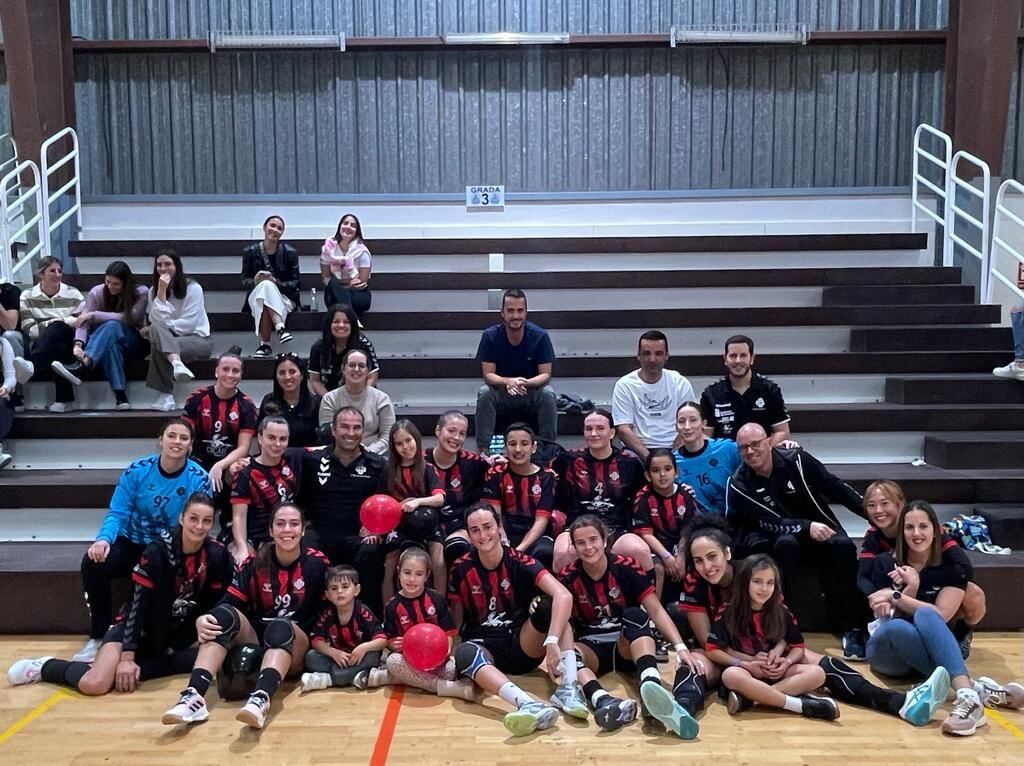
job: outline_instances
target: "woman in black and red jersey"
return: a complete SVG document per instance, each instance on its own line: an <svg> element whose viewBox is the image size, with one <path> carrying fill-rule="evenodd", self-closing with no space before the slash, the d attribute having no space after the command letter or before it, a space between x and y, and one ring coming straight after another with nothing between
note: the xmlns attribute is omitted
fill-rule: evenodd
<svg viewBox="0 0 1024 766"><path fill-rule="evenodd" d="M255 728L262 728L274 693L285 676L302 672L310 634L321 609L328 563L324 555L301 542L305 527L303 512L293 503L280 503L270 516L271 543L266 544L236 572L233 582L219 604L198 619L196 625L200 643L198 656L187 687L176 704L163 715L164 724L195 723L209 718L205 697L216 671L221 667L232 645L259 644L263 650L261 670L254 690L235 718Z"/></svg>

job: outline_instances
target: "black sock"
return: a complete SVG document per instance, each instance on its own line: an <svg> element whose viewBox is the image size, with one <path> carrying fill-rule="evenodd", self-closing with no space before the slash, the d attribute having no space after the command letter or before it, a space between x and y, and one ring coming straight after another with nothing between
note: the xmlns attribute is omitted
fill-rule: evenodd
<svg viewBox="0 0 1024 766"><path fill-rule="evenodd" d="M125 390L121 389L115 389L113 392L115 396L115 403L119 404L122 403L127 403L128 401Z"/></svg>
<svg viewBox="0 0 1024 766"><path fill-rule="evenodd" d="M194 668L190 675L189 686L196 690L199 695L205 697L208 691L213 679L211 672L203 668Z"/></svg>
<svg viewBox="0 0 1024 766"><path fill-rule="evenodd" d="M262 691L267 695L268 699L276 692L282 680L282 676L276 669L267 667L261 670L255 687L254 692Z"/></svg>
<svg viewBox="0 0 1024 766"><path fill-rule="evenodd" d="M898 716L906 695L876 686L844 662L834 657L824 657L818 664L826 673L826 687L835 699Z"/></svg>
<svg viewBox="0 0 1024 766"><path fill-rule="evenodd" d="M707 680L705 676L696 674L685 665L681 665L677 670L673 683L672 692L676 701L692 715L702 709L704 705L704 700L707 690Z"/></svg>
<svg viewBox="0 0 1024 766"><path fill-rule="evenodd" d="M583 692L587 701L594 710L614 700L611 694L606 691L597 680L592 680L583 685ZM595 694L600 694L599 700L594 699Z"/></svg>
<svg viewBox="0 0 1024 766"><path fill-rule="evenodd" d="M81 679L88 671L90 667L89 663L69 661L58 659L50 659L41 666L40 673L42 681L63 685L76 690Z"/></svg>
<svg viewBox="0 0 1024 766"><path fill-rule="evenodd" d="M635 659L640 687L649 682L661 684L661 679L656 658L652 655L640 655ZM649 672L651 670L655 671L653 673Z"/></svg>
<svg viewBox="0 0 1024 766"><path fill-rule="evenodd" d="M974 627L968 625L963 619L958 619L953 626L951 631L955 639L959 643L964 639L973 628Z"/></svg>

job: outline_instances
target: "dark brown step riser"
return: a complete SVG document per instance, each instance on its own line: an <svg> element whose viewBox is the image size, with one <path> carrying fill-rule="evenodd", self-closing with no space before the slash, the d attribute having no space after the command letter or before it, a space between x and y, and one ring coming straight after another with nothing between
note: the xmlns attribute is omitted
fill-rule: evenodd
<svg viewBox="0 0 1024 766"><path fill-rule="evenodd" d="M969 285L859 285L826 287L823 291L822 302L823 306L858 306L875 305L880 306L901 305L962 304L974 302L974 288Z"/></svg>
<svg viewBox="0 0 1024 766"><path fill-rule="evenodd" d="M1000 380L995 378L989 379L949 380L937 379L906 380L897 378L886 380L886 401L899 404L925 405L938 403L987 404L1024 404L1024 386L1018 382ZM953 372L954 370L941 367L935 367L943 372Z"/></svg>
<svg viewBox="0 0 1024 766"><path fill-rule="evenodd" d="M930 327L898 328L855 328L851 330L850 345L851 351L862 352L967 350L983 350L1000 351L1006 354L1012 351L1012 335L1010 329L1005 327L966 327L958 328Z"/></svg>
<svg viewBox="0 0 1024 766"><path fill-rule="evenodd" d="M997 510L983 507L975 509L975 513L984 517L988 525L990 534L996 544L1016 550L1024 550L1024 498L1020 499L1021 504L1013 508L1002 507Z"/></svg>
<svg viewBox="0 0 1024 766"><path fill-rule="evenodd" d="M371 251L377 255L406 254L441 255L503 253L549 254L566 253L627 253L752 252L874 250L921 250L927 247L927 236L923 234L859 234L757 235L701 236L697 237L653 237L480 239L366 239ZM71 241L70 254L74 257L108 257L112 259L154 254L159 248L172 247L182 258L220 256L237 258L242 249L251 244L250 240L164 241ZM319 253L323 239L292 240L284 239L303 253ZM330 224L325 224L325 236L331 235Z"/></svg>
<svg viewBox="0 0 1024 766"><path fill-rule="evenodd" d="M987 442L981 441L966 442L955 440L945 440L941 436L925 438L924 451L924 459L929 464L937 467L958 470L1011 469L1015 468L1024 469L1024 440L1018 442L996 441ZM1024 499L1024 481L1022 481L1022 499Z"/></svg>
<svg viewBox="0 0 1024 766"><path fill-rule="evenodd" d="M957 285L960 279L959 268L927 267L894 268L786 269L751 270L747 269L656 271L543 272L533 273L374 273L373 290L472 290L518 288L527 289L598 289L655 288L747 287L854 285ZM238 272L195 275L206 291L241 291ZM103 274L68 275L67 282L86 289L103 282ZM301 280L302 289L324 288L318 274L303 274Z"/></svg>

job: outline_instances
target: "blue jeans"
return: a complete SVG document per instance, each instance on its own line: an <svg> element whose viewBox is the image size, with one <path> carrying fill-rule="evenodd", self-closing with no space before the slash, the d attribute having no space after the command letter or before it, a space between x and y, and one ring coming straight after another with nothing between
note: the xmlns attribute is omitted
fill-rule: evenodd
<svg viewBox="0 0 1024 766"><path fill-rule="evenodd" d="M126 387L126 379L124 369L124 357L137 358L144 358L148 350L146 343L136 328L128 326L117 320L111 320L101 324L91 332L84 351L95 367L103 371L113 390L122 392Z"/></svg>
<svg viewBox="0 0 1024 766"><path fill-rule="evenodd" d="M1020 362L1024 361L1024 305L1015 307L1021 310L1011 310L1010 316L1012 333L1014 345L1014 354L1015 360Z"/></svg>
<svg viewBox="0 0 1024 766"><path fill-rule="evenodd" d="M938 666L945 667L951 678L968 674L958 644L940 614L929 606L916 610L912 621L904 619L893 619L880 627L871 637L867 645L867 656L870 667L875 672L894 677L903 677L915 675L928 676Z"/></svg>

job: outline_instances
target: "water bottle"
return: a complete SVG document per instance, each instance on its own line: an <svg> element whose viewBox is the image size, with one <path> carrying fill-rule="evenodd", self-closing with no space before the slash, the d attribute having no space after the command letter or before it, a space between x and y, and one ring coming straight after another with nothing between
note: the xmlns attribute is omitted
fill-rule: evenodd
<svg viewBox="0 0 1024 766"><path fill-rule="evenodd" d="M504 454L505 441L504 435L496 434L492 436L488 452L491 456Z"/></svg>

